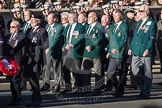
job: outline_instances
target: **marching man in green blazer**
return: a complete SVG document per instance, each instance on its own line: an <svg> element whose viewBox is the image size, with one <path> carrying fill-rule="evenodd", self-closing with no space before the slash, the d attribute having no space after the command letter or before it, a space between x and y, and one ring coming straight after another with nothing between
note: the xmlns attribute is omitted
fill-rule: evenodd
<svg viewBox="0 0 162 108"><path fill-rule="evenodd" d="M113 11L113 15L114 21L110 28L110 29L108 33L110 37L109 37L110 39L109 44L107 48L108 50L108 54L107 52L106 58L109 58L109 64L107 72L108 76L107 82L107 89L111 89L109 87L115 86L115 97L122 97L124 93L124 88L126 80L125 62L124 59L125 56L124 56L126 52L125 53L126 48L126 44L128 35L128 27L127 23L123 20L123 14L121 10L117 9ZM117 68L119 72L119 79L115 76L116 70Z"/></svg>
<svg viewBox="0 0 162 108"><path fill-rule="evenodd" d="M86 86L90 86L90 78L91 68L95 69L94 70L95 76L95 84L94 88L86 88L87 92L92 90L94 94L100 94L101 90L101 84L100 86L99 82L102 76L101 73L101 66L102 68L101 58L104 54L104 47L103 43L105 38L104 30L102 26L97 20L97 16L96 12L90 12L88 15L88 22L89 26L86 28L85 39L85 45L83 61L82 65L82 69L85 70L84 81L84 85Z"/></svg>
<svg viewBox="0 0 162 108"><path fill-rule="evenodd" d="M50 86L50 79L49 81L50 75L50 69L52 65L54 69L54 74L55 84L53 84L52 89L53 89L52 92L58 92L60 91L60 87L62 75L62 47L64 43L63 40L64 40L64 36L62 34L63 30L63 26L56 22L57 17L56 16L54 13L50 13L52 14L49 14L47 18L48 22L48 24L46 28L46 29L48 33L48 39L46 47L47 46L48 46L45 51L46 56L47 66L45 74L45 80L44 80L45 82L43 86L42 90L45 89L43 90L48 90Z"/></svg>
<svg viewBox="0 0 162 108"><path fill-rule="evenodd" d="M133 55L131 66L132 66L132 70L133 74L137 77L138 84L140 88L141 91L138 97L138 98L143 99L149 99L150 97L150 93L152 82L152 64L151 59L153 55L154 41L157 29L155 21L150 17L149 16L149 9L147 5L141 5L139 11L141 16L141 20L138 21L135 26L134 30L134 34L133 39L131 43L130 49L128 52L129 55Z"/></svg>
<svg viewBox="0 0 162 108"><path fill-rule="evenodd" d="M67 30L65 42L64 46L63 51L67 51L67 53L72 60L73 63L71 63L73 65L69 66L70 63L69 62L64 62L68 64L63 64L69 68L69 70L73 72L75 82L74 83L73 92L78 92L78 87L81 87L82 85L82 81L80 80L82 80L80 76L81 76L80 73L82 61L83 54L84 48L83 50L84 43L83 41L84 27L83 25L77 22L77 13L72 13L74 12L70 13L69 12L68 20L70 25ZM65 82L69 84L71 83L66 81L71 81L69 80L70 79L65 78ZM64 74L70 74L69 72L64 72ZM69 59L68 57L67 61ZM66 76L68 75L64 75Z"/></svg>

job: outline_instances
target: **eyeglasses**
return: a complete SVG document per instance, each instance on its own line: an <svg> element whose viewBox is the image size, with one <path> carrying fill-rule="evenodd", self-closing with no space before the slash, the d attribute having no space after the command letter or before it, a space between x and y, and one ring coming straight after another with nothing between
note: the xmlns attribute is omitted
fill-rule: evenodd
<svg viewBox="0 0 162 108"><path fill-rule="evenodd" d="M61 18L61 20L68 19L66 18Z"/></svg>
<svg viewBox="0 0 162 108"><path fill-rule="evenodd" d="M10 26L10 28L16 28L16 26Z"/></svg>
<svg viewBox="0 0 162 108"><path fill-rule="evenodd" d="M143 10L138 10L138 12L146 12Z"/></svg>

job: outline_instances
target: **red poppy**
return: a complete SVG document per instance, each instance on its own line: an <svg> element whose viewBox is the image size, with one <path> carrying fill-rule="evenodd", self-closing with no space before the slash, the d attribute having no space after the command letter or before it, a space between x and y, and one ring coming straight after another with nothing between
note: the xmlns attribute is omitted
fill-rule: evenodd
<svg viewBox="0 0 162 108"><path fill-rule="evenodd" d="M36 30L35 32L39 32L41 30L37 29Z"/></svg>
<svg viewBox="0 0 162 108"><path fill-rule="evenodd" d="M16 40L16 36L15 36L11 39Z"/></svg>

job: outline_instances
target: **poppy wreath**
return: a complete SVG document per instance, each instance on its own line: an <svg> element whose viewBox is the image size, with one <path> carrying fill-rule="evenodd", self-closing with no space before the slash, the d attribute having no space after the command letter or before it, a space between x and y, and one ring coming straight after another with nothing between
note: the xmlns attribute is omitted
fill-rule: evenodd
<svg viewBox="0 0 162 108"><path fill-rule="evenodd" d="M19 68L19 66L16 62L14 58L8 57L3 57L1 58L0 59L0 71L6 75L8 76L12 76L15 75L15 74Z"/></svg>

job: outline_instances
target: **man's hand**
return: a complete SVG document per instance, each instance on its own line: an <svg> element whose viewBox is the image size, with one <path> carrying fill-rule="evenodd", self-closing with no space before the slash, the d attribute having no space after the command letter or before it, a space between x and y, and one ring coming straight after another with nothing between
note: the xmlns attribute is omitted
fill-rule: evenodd
<svg viewBox="0 0 162 108"><path fill-rule="evenodd" d="M114 54L120 53L117 51L119 50L114 49L113 49L110 51Z"/></svg>
<svg viewBox="0 0 162 108"><path fill-rule="evenodd" d="M109 58L110 54L108 52L106 55L107 60Z"/></svg>
<svg viewBox="0 0 162 108"><path fill-rule="evenodd" d="M145 57L149 55L149 51L147 50L145 50L143 54L143 57Z"/></svg>
<svg viewBox="0 0 162 108"><path fill-rule="evenodd" d="M87 46L85 49L89 52L91 51L91 46Z"/></svg>
<svg viewBox="0 0 162 108"><path fill-rule="evenodd" d="M63 53L65 50L65 48L62 48Z"/></svg>
<svg viewBox="0 0 162 108"><path fill-rule="evenodd" d="M65 47L66 50L70 50L73 46L74 45L70 44Z"/></svg>
<svg viewBox="0 0 162 108"><path fill-rule="evenodd" d="M49 48L48 48L45 50L45 54L48 54L49 52Z"/></svg>
<svg viewBox="0 0 162 108"><path fill-rule="evenodd" d="M129 48L128 53L128 55L132 55L132 52Z"/></svg>

